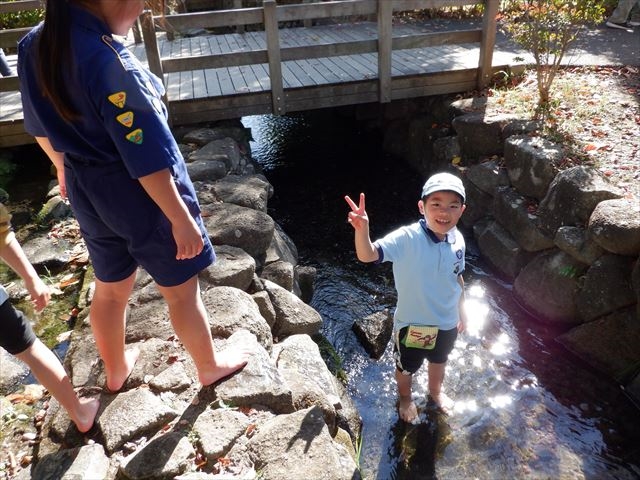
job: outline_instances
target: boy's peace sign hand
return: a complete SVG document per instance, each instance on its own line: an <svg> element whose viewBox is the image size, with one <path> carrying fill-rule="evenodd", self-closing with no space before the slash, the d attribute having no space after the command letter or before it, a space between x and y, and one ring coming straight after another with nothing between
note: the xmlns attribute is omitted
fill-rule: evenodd
<svg viewBox="0 0 640 480"><path fill-rule="evenodd" d="M356 231L361 229L368 228L369 222L368 216L365 209L365 193L360 193L359 203L357 206L348 195L344 198L352 210L348 214L348 221Z"/></svg>

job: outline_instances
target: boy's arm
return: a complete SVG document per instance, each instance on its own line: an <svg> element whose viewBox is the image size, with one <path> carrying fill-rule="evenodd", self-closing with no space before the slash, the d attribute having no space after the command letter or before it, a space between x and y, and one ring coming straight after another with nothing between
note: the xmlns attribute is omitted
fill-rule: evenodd
<svg viewBox="0 0 640 480"><path fill-rule="evenodd" d="M178 192L169 169L163 169L138 179L145 190L166 216L172 224L172 232L177 246L176 259L187 259L192 258L201 253L204 245L200 230L195 222Z"/></svg>
<svg viewBox="0 0 640 480"><path fill-rule="evenodd" d="M41 311L47 304L50 298L50 293L49 289L39 277L31 263L29 262L20 245L11 231L11 235L3 238L0 242L0 256L11 269L22 278L34 304L37 311Z"/></svg>
<svg viewBox="0 0 640 480"><path fill-rule="evenodd" d="M361 192L359 201L359 205L356 205L349 196L345 196L345 199L351 208L352 211L348 213L348 221L353 227L355 231L355 246L357 257L361 262L373 262L378 260L379 256L378 251L370 240L369 227L369 220L365 208L365 195Z"/></svg>
<svg viewBox="0 0 640 480"><path fill-rule="evenodd" d="M464 279L463 279L462 275L458 275L458 282L462 288L462 292L458 303L459 315L459 320L457 328L460 333L466 330L467 322L468 321L466 312L465 301Z"/></svg>
<svg viewBox="0 0 640 480"><path fill-rule="evenodd" d="M58 182L60 189L60 194L62 198L67 198L66 185L64 174L64 157L63 153L55 151L47 137L35 137L37 142L56 168L56 173Z"/></svg>

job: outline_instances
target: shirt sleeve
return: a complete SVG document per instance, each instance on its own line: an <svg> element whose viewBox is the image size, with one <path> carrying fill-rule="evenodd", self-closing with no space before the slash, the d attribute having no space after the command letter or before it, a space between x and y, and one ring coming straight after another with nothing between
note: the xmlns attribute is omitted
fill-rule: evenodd
<svg viewBox="0 0 640 480"><path fill-rule="evenodd" d="M104 124L105 130L111 138L129 173L135 179L169 167L182 157L168 125L166 108L162 100L163 89L160 82L128 55L120 55L113 47L111 52L107 51L103 57L105 61L101 62L104 66L100 72L93 72L93 79L89 81L89 93Z"/></svg>

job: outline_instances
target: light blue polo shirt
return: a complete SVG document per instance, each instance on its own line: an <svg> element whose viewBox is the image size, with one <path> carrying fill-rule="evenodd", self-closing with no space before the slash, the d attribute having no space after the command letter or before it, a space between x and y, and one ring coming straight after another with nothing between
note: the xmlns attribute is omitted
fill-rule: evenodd
<svg viewBox="0 0 640 480"><path fill-rule="evenodd" d="M379 262L388 261L393 262L393 274L398 297L394 318L396 331L411 324L438 326L442 330L456 328L459 318L459 310L458 303L463 290L456 277L465 269L465 246L464 239L460 232L455 228L448 232L445 241L439 241L433 232L427 229L426 223L423 219L418 222L398 229L373 243L380 254Z"/></svg>

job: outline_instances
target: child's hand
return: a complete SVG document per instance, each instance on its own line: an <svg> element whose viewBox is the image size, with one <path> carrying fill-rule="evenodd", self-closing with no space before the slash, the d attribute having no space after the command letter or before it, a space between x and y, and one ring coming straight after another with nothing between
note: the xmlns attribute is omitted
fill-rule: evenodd
<svg viewBox="0 0 640 480"><path fill-rule="evenodd" d="M38 312L42 311L49 301L51 295L49 287L37 276L31 281L25 282L26 287L30 295L31 299L36 311Z"/></svg>
<svg viewBox="0 0 640 480"><path fill-rule="evenodd" d="M172 224L172 231L177 248L176 255L176 259L180 260L193 258L202 252L204 245L200 230L194 220L190 216L187 221L181 224Z"/></svg>
<svg viewBox="0 0 640 480"><path fill-rule="evenodd" d="M359 230L364 228L368 228L369 220L365 208L365 194L361 192L359 200L359 205L356 205L353 201L349 196L345 196L345 199L352 211L348 213L348 222L352 225L355 230Z"/></svg>

